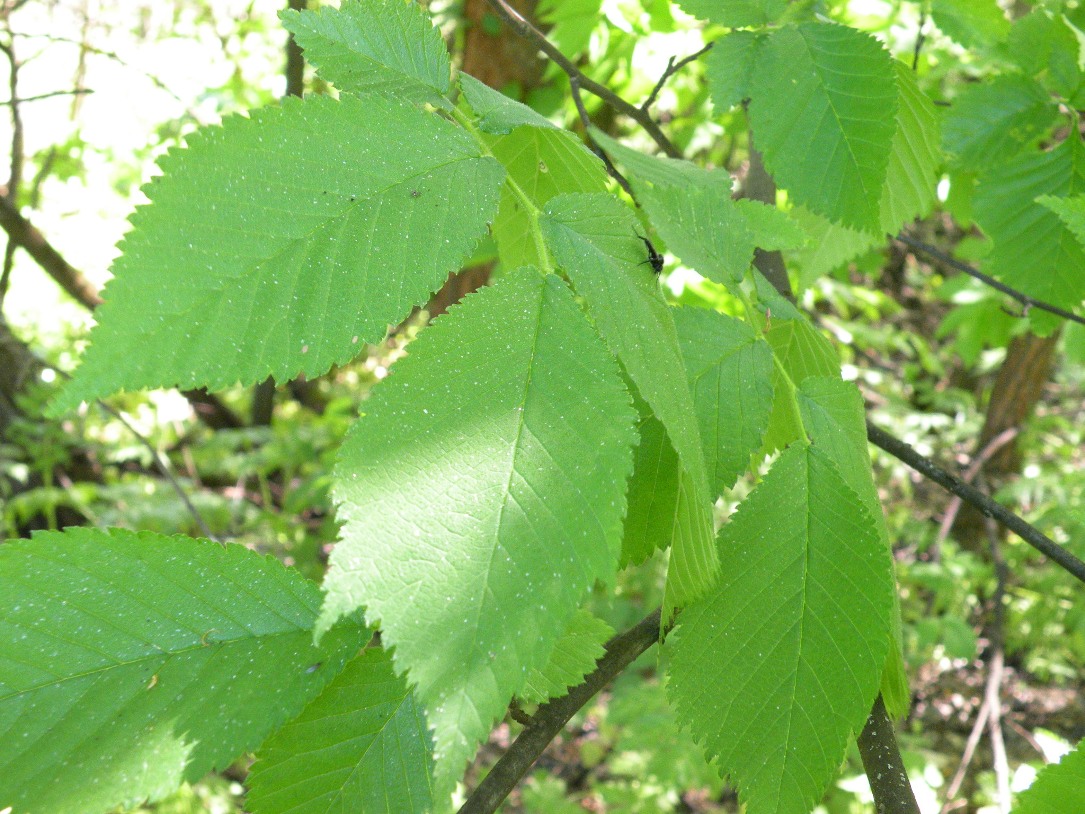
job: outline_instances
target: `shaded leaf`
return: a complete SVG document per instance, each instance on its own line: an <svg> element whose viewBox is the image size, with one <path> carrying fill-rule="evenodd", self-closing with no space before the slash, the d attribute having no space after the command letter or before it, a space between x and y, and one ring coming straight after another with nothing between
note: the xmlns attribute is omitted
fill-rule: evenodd
<svg viewBox="0 0 1085 814"><path fill-rule="evenodd" d="M1054 814L1085 810L1085 741L1078 743L1075 749L1062 757L1059 763L1047 766L1040 773L1031 787L1020 795L1019 803L1013 810L1013 814Z"/></svg>
<svg viewBox="0 0 1085 814"><path fill-rule="evenodd" d="M390 654L372 646L351 662L298 717L286 725L264 744L248 778L247 809L257 814L325 814L330 811L363 811L367 814L424 814L433 808L431 739L423 713L403 678L395 675Z"/></svg>
<svg viewBox="0 0 1085 814"><path fill-rule="evenodd" d="M731 32L716 40L711 50L705 58L705 68L710 94L717 113L724 113L749 97L758 50L766 39L766 34L759 32L740 30Z"/></svg>
<svg viewBox="0 0 1085 814"><path fill-rule="evenodd" d="M506 134L520 126L531 126L552 129L557 129L555 125L531 108L493 89L466 73L459 73L459 83L465 99L478 117L478 127L486 132L496 134Z"/></svg>
<svg viewBox="0 0 1085 814"><path fill-rule="evenodd" d="M780 449L803 437L803 425L796 397L797 388L809 377L839 377L840 365L836 350L804 317L790 319L774 319L765 337L772 349L775 360L773 368L773 406L764 438L764 452Z"/></svg>
<svg viewBox="0 0 1085 814"><path fill-rule="evenodd" d="M1005 39L1010 30L1010 22L995 0L932 0L930 13L934 22L941 31L956 42L968 48L980 48L993 45Z"/></svg>
<svg viewBox="0 0 1085 814"><path fill-rule="evenodd" d="M366 414L352 429L340 451L334 490L344 524L341 541L332 552L319 631L341 615L363 606L370 621L379 625L399 672L406 669L433 728L439 777L456 777L533 668L544 668L559 637L590 585L613 578L618 561L625 486L632 467L635 415L615 364L561 280L526 268L468 297L419 335L406 355L366 403Z"/></svg>
<svg viewBox="0 0 1085 814"><path fill-rule="evenodd" d="M318 649L311 642L320 596L317 587L277 561L236 545L129 531L71 528L0 546L0 707L0 806L13 806L15 814L89 814L160 797L257 747L266 736L305 706L370 637L357 618L327 633Z"/></svg>
<svg viewBox="0 0 1085 814"><path fill-rule="evenodd" d="M570 687L576 686L595 669L597 660L604 654L606 642L614 635L614 630L605 622L586 611L580 609L571 619L565 633L558 640L547 664L541 668L533 668L530 672L525 685L519 696L525 701L531 703L542 703L550 699L565 695Z"/></svg>
<svg viewBox="0 0 1085 814"><path fill-rule="evenodd" d="M772 23L779 19L786 7L786 0L679 0L679 4L685 11L693 16L718 24L731 27L759 26Z"/></svg>
<svg viewBox="0 0 1085 814"><path fill-rule="evenodd" d="M933 103L919 88L913 72L898 61L894 61L900 103L897 115L897 131L893 138L885 185L882 190L880 205L882 233L895 234L903 223L929 214L935 199L936 172L941 162L938 119Z"/></svg>

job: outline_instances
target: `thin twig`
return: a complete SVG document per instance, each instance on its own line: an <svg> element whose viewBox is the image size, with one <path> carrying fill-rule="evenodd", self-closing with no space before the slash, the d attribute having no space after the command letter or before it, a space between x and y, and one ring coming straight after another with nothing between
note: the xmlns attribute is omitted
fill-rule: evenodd
<svg viewBox="0 0 1085 814"><path fill-rule="evenodd" d="M921 455L908 444L867 421L868 439L875 445L902 461L923 475L977 508L985 516L991 517L1016 534L1032 547L1052 560L1078 580L1085 584L1085 563L1020 517L994 501L991 497L950 474L929 459Z"/></svg>
<svg viewBox="0 0 1085 814"><path fill-rule="evenodd" d="M489 4L501 18L521 36L530 40L571 78L577 77L580 87L597 96L617 111L636 121L655 142L666 155L673 158L681 158L681 153L667 137L647 112L631 104L603 85L586 76L558 49L537 29L504 0L488 0Z"/></svg>
<svg viewBox="0 0 1085 814"><path fill-rule="evenodd" d="M1004 604L1009 572L1002 550L997 526L992 518L985 516L985 524L996 581L994 594L992 598L993 607L991 627L988 633L991 655L988 670L988 678L985 688L985 700L989 702L988 727L992 748L993 766L996 777L997 801L1001 814L1009 814L1011 802L1009 767L1002 727L1001 693L1004 670L1004 623L1005 615ZM985 486L980 475L979 485Z"/></svg>
<svg viewBox="0 0 1085 814"><path fill-rule="evenodd" d="M713 46L715 42L710 42L696 52L676 62L674 55L670 57L666 68L647 98L640 106L641 110L647 113L656 100L669 78L686 65L694 61L709 51Z"/></svg>
<svg viewBox="0 0 1085 814"><path fill-rule="evenodd" d="M5 100L0 100L0 107L38 101L63 96L67 96L86 95L94 93L94 89L76 88L76 89L52 91L32 96L19 98L15 97Z"/></svg>
<svg viewBox="0 0 1085 814"><path fill-rule="evenodd" d="M986 693L977 712L977 716L966 742L959 765L946 789L945 802L940 810L941 814L947 814L962 805L955 799L966 775L967 769L973 758L988 719L989 711L989 701Z"/></svg>
<svg viewBox="0 0 1085 814"><path fill-rule="evenodd" d="M911 68L913 72L917 71L920 54L926 38L923 29L926 22L926 9L924 8L921 14L917 29L917 33L914 48L912 64Z"/></svg>
<svg viewBox="0 0 1085 814"><path fill-rule="evenodd" d="M1007 285L969 265L933 247L902 233L894 237L897 241L922 252L956 270L971 276L1022 304L1026 310L1033 308L1049 312L1070 321L1085 325L1085 318L1072 312L1036 299Z"/></svg>
<svg viewBox="0 0 1085 814"><path fill-rule="evenodd" d="M639 656L660 639L660 611L656 610L632 628L614 637L607 643L605 654L598 660L596 668L580 685L571 689L567 695L552 700L538 709L527 726L461 807L457 814L493 814L551 742L565 726L575 713L588 703L590 699Z"/></svg>
<svg viewBox="0 0 1085 814"><path fill-rule="evenodd" d="M961 479L965 484L971 485L984 465L995 454L1019 435L1019 427L1010 427L992 438L972 461L962 474ZM954 495L947 507L936 538L939 543L947 539L964 500L959 495Z"/></svg>

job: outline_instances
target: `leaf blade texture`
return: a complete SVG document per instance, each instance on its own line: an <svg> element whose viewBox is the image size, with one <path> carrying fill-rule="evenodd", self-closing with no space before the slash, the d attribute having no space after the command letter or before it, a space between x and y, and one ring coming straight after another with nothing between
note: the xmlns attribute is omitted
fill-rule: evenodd
<svg viewBox="0 0 1085 814"><path fill-rule="evenodd" d="M295 718L264 743L248 778L247 808L257 814L325 814L330 811L363 811L369 814L425 814L433 809L432 744L424 714L403 677L395 675L390 654L380 648L370 647L354 660Z"/></svg>
<svg viewBox="0 0 1085 814"><path fill-rule="evenodd" d="M75 528L62 532L40 533L28 541L11 541L0 548L0 623L6 644L0 662L0 800L21 814L87 814L162 796L249 751L315 696L370 635L356 620L333 631L317 649L311 642L320 596L317 587L275 561L238 546L146 533Z"/></svg>
<svg viewBox="0 0 1085 814"><path fill-rule="evenodd" d="M796 445L787 448L720 534L721 580L704 599L686 608L667 645L672 649L669 691L680 719L738 786L741 799L756 813L808 811L821 797L842 761L850 736L862 727L876 694L887 651L891 594L890 561L864 506L817 446Z"/></svg>
<svg viewBox="0 0 1085 814"><path fill-rule="evenodd" d="M750 90L751 101L749 109L755 142L777 184L790 190L796 201L835 221L858 228L876 228L896 120L898 97L890 56L874 38L848 27L821 23L808 23L776 30L760 48Z"/></svg>
<svg viewBox="0 0 1085 814"><path fill-rule="evenodd" d="M352 0L339 8L325 7L315 10L284 10L279 17L302 49L307 60L316 67L318 75L342 91L357 94L375 94L447 107L451 65L448 51L430 17L417 3L398 0Z"/></svg>
<svg viewBox="0 0 1085 814"><path fill-rule="evenodd" d="M596 662L605 654L605 644L614 634L614 630L604 621L581 609L576 612L563 635L558 641L545 668L533 668L519 697L530 703L541 703L567 694L568 689L581 683L584 678L596 668Z"/></svg>
<svg viewBox="0 0 1085 814"><path fill-rule="evenodd" d="M928 215L935 201L936 174L942 159L939 147L940 136L937 114L933 103L919 87L913 72L895 59L893 63L899 95L899 106L897 114L897 130L893 138L885 183L882 189L880 205L882 233L895 234L904 222Z"/></svg>
<svg viewBox="0 0 1085 814"><path fill-rule="evenodd" d="M52 407L54 413L120 390L164 386L221 388L234 384L318 374L355 356L362 343L376 341L442 284L469 252L494 214L503 170L456 127L410 105L373 96L362 99L346 96L338 102L327 97L286 100L281 108L266 108L194 134L187 149L170 152L160 163L164 174L146 189L151 204L137 210L110 282L84 360ZM131 354L134 346L154 348L155 353Z"/></svg>
<svg viewBox="0 0 1085 814"><path fill-rule="evenodd" d="M381 626L383 641L393 649L397 671L407 670L433 729L438 773L456 776L534 667L543 667L586 590L597 580L610 581L617 567L626 480L631 470L635 414L617 368L562 281L525 268L468 297L419 336L390 379L377 388L339 453L335 491L344 527L325 581L326 597L320 628L364 605L369 619Z"/></svg>
<svg viewBox="0 0 1085 814"><path fill-rule="evenodd" d="M610 195L561 195L548 202L541 228L549 246L579 295L583 296L596 327L633 382L639 394L662 423L688 477L680 479L679 517L681 533L674 538L664 603L667 609L682 605L706 590L715 577L718 564L712 540L711 500L696 416L678 345L672 313L661 294L655 276L641 264L643 251L631 212Z"/></svg>
<svg viewBox="0 0 1085 814"><path fill-rule="evenodd" d="M1079 811L1085 808L1085 742L1079 742L1074 750L1063 756L1059 763L1046 766L1039 774L1031 787L1020 795L1019 803L1013 810L1013 814L1057 814L1061 812Z"/></svg>

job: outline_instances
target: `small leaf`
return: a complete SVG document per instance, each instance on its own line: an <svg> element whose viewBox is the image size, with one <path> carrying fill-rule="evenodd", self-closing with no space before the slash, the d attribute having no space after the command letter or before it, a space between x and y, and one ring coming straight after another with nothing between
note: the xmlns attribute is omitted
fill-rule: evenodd
<svg viewBox="0 0 1085 814"><path fill-rule="evenodd" d="M542 668L533 668L530 672L526 683L519 695L527 703L540 703L565 695L570 687L576 686L595 669L597 660L605 653L605 644L614 634L613 628L587 611L579 610L572 618L563 636L558 640L547 664Z"/></svg>
<svg viewBox="0 0 1085 814"><path fill-rule="evenodd" d="M1010 30L1010 22L995 0L932 0L930 16L941 31L956 42L968 48L981 48L991 46L1005 39Z"/></svg>
<svg viewBox="0 0 1085 814"><path fill-rule="evenodd" d="M845 264L883 242L883 237L872 232L861 231L833 223L828 219L803 207L796 207L790 212L791 217L804 231L807 238L804 246L793 255L793 264L798 270L799 282L798 289L802 291L810 287L819 278L840 268Z"/></svg>
<svg viewBox="0 0 1085 814"><path fill-rule="evenodd" d="M898 96L890 56L873 37L844 26L810 22L797 27L787 26L774 31L759 50L750 93L750 115L755 141L778 184L790 190L796 201L835 221L859 228L878 228L879 202L886 177L892 141L897 125Z"/></svg>
<svg viewBox="0 0 1085 814"><path fill-rule="evenodd" d="M1071 197L1061 198L1048 195L1037 197L1037 202L1046 207L1056 214L1065 225L1076 237L1081 244L1085 247L1085 194L1080 194Z"/></svg>
<svg viewBox="0 0 1085 814"><path fill-rule="evenodd" d="M517 127L528 126L556 129L556 126L533 109L493 89L466 73L459 73L459 83L465 99L478 118L478 126L485 132L495 134L507 134Z"/></svg>
<svg viewBox="0 0 1085 814"><path fill-rule="evenodd" d="M897 131L893 139L885 184L882 190L880 205L882 233L895 234L904 222L928 215L935 200L936 173L940 163L938 120L933 103L919 88L913 73L898 61L893 61L901 102L897 115Z"/></svg>
<svg viewBox="0 0 1085 814"><path fill-rule="evenodd" d="M1019 74L1002 74L985 83L969 86L957 96L944 116L942 134L943 145L955 168L972 171L980 171L995 167L1014 157L1046 135L1059 119L1058 112L1049 95L1037 82Z"/></svg>
<svg viewBox="0 0 1085 814"><path fill-rule="evenodd" d="M705 59L705 69L711 98L717 112L722 114L749 97L758 51L766 39L766 34L759 32L740 30L731 32L717 39Z"/></svg>
<svg viewBox="0 0 1085 814"><path fill-rule="evenodd" d="M640 416L638 426L639 442L634 452L634 466L627 495L628 507L624 521L621 563L622 567L642 563L656 551L670 546L678 528L676 524L679 491L682 474L681 464L662 424L643 400L633 395Z"/></svg>
<svg viewBox="0 0 1085 814"><path fill-rule="evenodd" d="M765 337L772 349L775 360L773 368L773 406L764 438L764 452L780 449L803 437L802 422L796 399L796 389L808 377L839 377L840 363L835 349L805 318L800 317L793 319L774 319Z"/></svg>
<svg viewBox="0 0 1085 814"><path fill-rule="evenodd" d="M363 100L345 95L339 102L325 96L286 100L281 108L267 108L192 135L188 149L170 152L160 163L164 174L146 189L152 204L136 212L91 336L91 344L73 378L51 407L54 413L120 390L171 386L219 389L236 383L251 384L271 376L283 382L301 373L314 377L356 356L363 343L377 341L457 269L494 215L503 170L493 159L480 157L475 141L448 122L408 105L372 95Z"/></svg>
<svg viewBox="0 0 1085 814"><path fill-rule="evenodd" d="M693 395L706 456L706 463L716 496L733 486L739 476L749 468L751 457L760 447L772 405L772 352L768 344L743 322L716 312L695 308L683 308L675 310L675 320L686 369Z"/></svg>
<svg viewBox="0 0 1085 814"><path fill-rule="evenodd" d="M892 604L890 558L865 507L817 446L794 445L786 450L720 534L721 580L706 597L685 609L667 644L672 654L669 691L679 717L734 782L749 810L763 814L809 811L822 796L844 758L850 737L862 728L875 697L886 656Z"/></svg>
<svg viewBox="0 0 1085 814"><path fill-rule="evenodd" d="M1070 197L1085 192L1085 148L1078 137L1072 136L1049 152L1028 153L994 168L981 179L974 201L976 220L994 244L990 257L993 272L1006 284L1042 301L1068 309L1077 308L1085 297L1085 276L1079 272L1085 265L1085 249L1055 213L1037 201L1041 196Z"/></svg>
<svg viewBox="0 0 1085 814"><path fill-rule="evenodd" d="M393 672L391 655L373 646L352 661L297 718L290 722L264 744L248 777L247 809L259 814L325 814L330 811L363 811L367 814L424 814L433 808L431 740L424 715L404 680Z"/></svg>
<svg viewBox="0 0 1085 814"><path fill-rule="evenodd" d="M1015 21L1006 42L1005 50L1010 59L1017 63L1027 75L1039 78L1043 86L1067 99L1076 95L1081 86L1082 76L1080 61L1081 46L1075 31L1058 11L1054 14L1042 7L1036 7L1025 16Z"/></svg>
<svg viewBox="0 0 1085 814"><path fill-rule="evenodd" d="M689 479L683 481L682 499L689 504L680 507L679 516L687 518L683 533L672 542L672 567L668 573L667 595L679 606L705 590L715 577L716 560L712 537L711 502L696 416L684 371L671 312L659 290L657 280L647 268L638 268L643 254L631 212L610 195L562 195L550 200L541 226L549 247L586 303L594 323L642 397L662 423Z"/></svg>
<svg viewBox="0 0 1085 814"><path fill-rule="evenodd" d="M1058 814L1085 810L1085 741L1080 741L1074 750L1063 756L1059 763L1049 765L1042 770L1031 787L1020 795L1019 804L1013 809L1013 814Z"/></svg>
<svg viewBox="0 0 1085 814"><path fill-rule="evenodd" d="M316 586L274 560L237 545L127 531L74 528L0 546L0 704L0 805L13 806L15 814L91 814L160 797L257 747L267 735L303 708L359 649L369 634L356 618L328 633L319 649L312 646L312 631L321 596Z"/></svg>
<svg viewBox="0 0 1085 814"><path fill-rule="evenodd" d="M631 471L635 416L617 367L562 280L524 268L469 296L419 335L390 378L377 387L340 451L334 490L344 527L325 581L327 594L318 629L364 605L369 621L380 624L384 645L393 649L397 671L406 670L433 728L439 780L456 777L533 669L545 666L559 637L590 585L612 579L617 567L626 482Z"/></svg>
<svg viewBox="0 0 1085 814"><path fill-rule="evenodd" d="M786 0L679 0L680 7L691 15L711 22L730 27L760 26L773 23L780 18L786 7Z"/></svg>
<svg viewBox="0 0 1085 814"><path fill-rule="evenodd" d="M446 97L450 87L450 61L447 48L428 15L417 3L400 0L353 0L339 8L325 7L315 11L286 10L280 13L281 20L304 51L306 59L316 67L319 75L342 91L359 94L380 94L387 97L450 107Z"/></svg>

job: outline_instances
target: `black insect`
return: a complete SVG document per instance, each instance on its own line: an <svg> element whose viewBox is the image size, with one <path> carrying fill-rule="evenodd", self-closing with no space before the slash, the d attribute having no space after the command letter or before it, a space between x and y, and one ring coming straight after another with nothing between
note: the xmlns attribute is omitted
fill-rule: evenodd
<svg viewBox="0 0 1085 814"><path fill-rule="evenodd" d="M664 259L662 255L658 253L654 246L649 239L635 232L636 236L643 241L648 253L648 257L641 264L647 263L650 264L655 274L660 274L664 265Z"/></svg>

